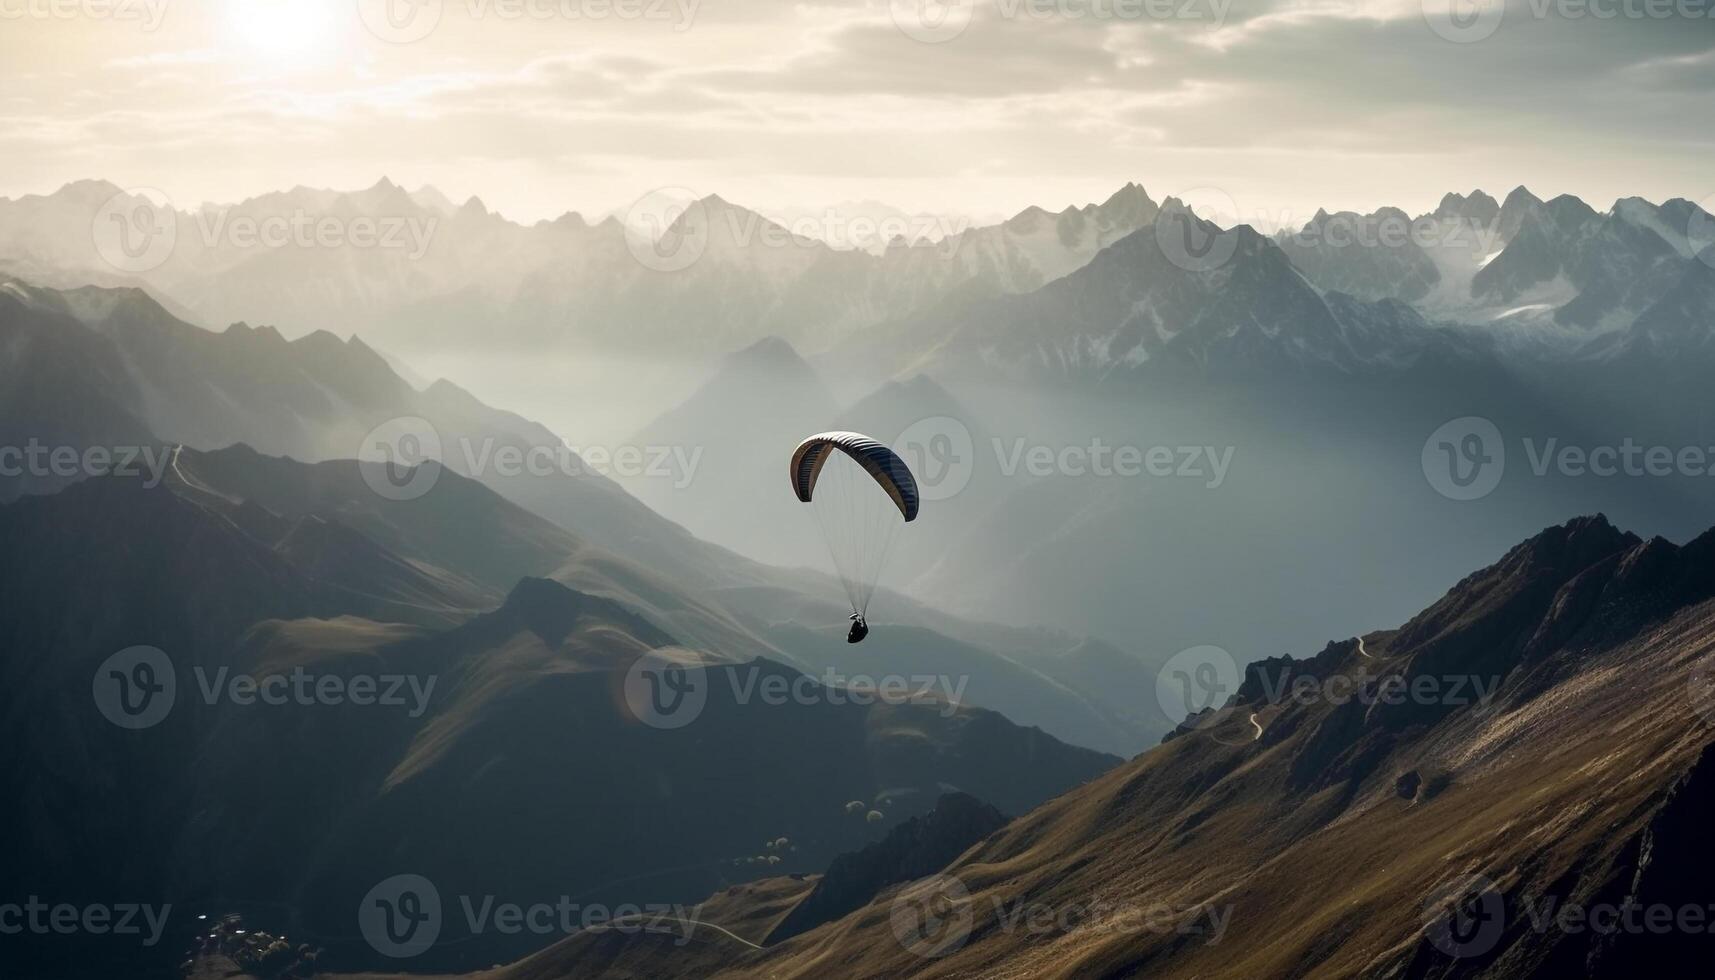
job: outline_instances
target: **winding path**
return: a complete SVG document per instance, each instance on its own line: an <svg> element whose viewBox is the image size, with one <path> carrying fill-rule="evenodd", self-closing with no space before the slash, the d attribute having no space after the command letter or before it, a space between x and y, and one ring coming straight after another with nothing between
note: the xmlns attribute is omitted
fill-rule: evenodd
<svg viewBox="0 0 1715 980"><path fill-rule="evenodd" d="M701 921L693 916L689 919L674 919L673 921L687 926L685 937L687 941L697 929L710 929L722 934L754 950L761 950L765 948L721 926ZM628 920L643 920L647 918L655 923L664 921L660 916L648 917L641 914L615 920L605 925L588 928L582 931L587 933L602 932L626 925ZM655 931L664 932L669 931L664 929L651 930L645 925L646 931Z"/></svg>

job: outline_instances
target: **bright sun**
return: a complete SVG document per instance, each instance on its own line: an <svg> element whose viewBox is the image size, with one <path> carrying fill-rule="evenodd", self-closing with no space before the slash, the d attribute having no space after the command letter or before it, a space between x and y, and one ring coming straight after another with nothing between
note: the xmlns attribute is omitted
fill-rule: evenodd
<svg viewBox="0 0 1715 980"><path fill-rule="evenodd" d="M239 41L250 50L272 60L281 62L313 59L320 52L324 52L339 43L341 31L330 0L226 0L228 23Z"/></svg>

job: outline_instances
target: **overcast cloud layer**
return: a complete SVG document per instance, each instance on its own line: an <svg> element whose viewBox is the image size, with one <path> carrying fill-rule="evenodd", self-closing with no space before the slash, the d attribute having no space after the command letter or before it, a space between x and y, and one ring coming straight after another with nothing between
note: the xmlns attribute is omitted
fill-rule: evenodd
<svg viewBox="0 0 1715 980"><path fill-rule="evenodd" d="M1316 207L1429 209L1443 191L1481 187L1499 195L1522 181L1540 194L1576 193L1602 208L1621 195L1704 198L1715 191L1715 0L1513 0L1502 8L1457 0L1465 16L1447 19L1447 0L987 0L924 12L911 0L305 0L1 0L0 196L43 193L82 176L163 190L181 205L230 200L297 184L357 188L386 175L409 187L432 182L457 200L473 194L515 219L610 212L655 187L678 187L771 208L876 198L900 206L988 215L1100 199L1130 179L1158 198L1216 186L1264 224L1303 221Z"/></svg>

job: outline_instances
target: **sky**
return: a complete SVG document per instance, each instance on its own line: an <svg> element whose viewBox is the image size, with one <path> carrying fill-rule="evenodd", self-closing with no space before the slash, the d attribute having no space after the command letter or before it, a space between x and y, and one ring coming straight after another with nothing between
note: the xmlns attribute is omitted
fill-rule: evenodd
<svg viewBox="0 0 1715 980"><path fill-rule="evenodd" d="M1156 198L1221 196L1259 227L1300 225L1318 209L1431 208L1445 192L1480 187L1498 196L1523 183L1543 197L1574 192L1602 209L1621 196L1710 198L1715 188L1715 0L951 0L381 0L0 0L0 197L46 192L83 177L161 191L182 208L302 185L354 189L387 177L409 188L431 183L459 202L473 195L514 220L605 214L661 189L779 209L874 199L908 210L988 216L1100 200L1131 180Z"/></svg>

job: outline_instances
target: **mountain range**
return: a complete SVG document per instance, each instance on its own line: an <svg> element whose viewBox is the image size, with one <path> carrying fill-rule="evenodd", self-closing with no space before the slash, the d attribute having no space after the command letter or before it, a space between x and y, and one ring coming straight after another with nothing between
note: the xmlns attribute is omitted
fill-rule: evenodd
<svg viewBox="0 0 1715 980"><path fill-rule="evenodd" d="M672 206L657 216L659 244L614 216L592 223L576 213L526 226L507 221L473 199L453 210L433 188L410 193L385 179L365 191L345 193L299 187L229 205L182 210L102 181L79 181L51 194L0 201L0 271L49 285L118 284L130 260L105 254L91 229L144 207L163 254L158 265L139 270L140 283L209 325L265 320L294 337L316 330L359 334L388 349L470 348L472 323L486 324L485 345L726 352L773 334L818 347L865 323L905 315L971 282L1011 293L1034 289L1082 264L1115 240L1153 220L1155 207L1140 187L1130 184L1104 203L1052 213L1033 207L999 225L955 229L943 238L896 239L880 254L831 247L713 195ZM338 232L324 248L312 235L324 220Z"/></svg>
<svg viewBox="0 0 1715 980"><path fill-rule="evenodd" d="M1322 213L1299 235L1221 227L1131 184L1105 202L872 249L838 249L714 196L674 203L658 239L619 219L517 223L389 182L352 194L300 188L233 206L171 212L176 248L136 276L108 267L100 216L140 202L100 182L0 204L0 726L20 763L3 775L5 865L30 887L80 901L121 894L243 921L322 948L324 974L396 968L351 915L399 874L431 880L447 898L697 904L710 931L689 943L617 927L551 936L484 931L457 919L411 969L498 976L1278 975L1315 963L1342 975L1622 974L1646 956L1677 970L1707 957L1698 937L1604 936L1531 926L1540 904L1683 906L1706 877L1696 832L1709 812L1707 638L1714 600L1707 469L1605 478L1549 450L1706 448L1715 285L1709 216L1690 202L1623 200L1605 214L1569 197L1449 195L1431 215ZM415 381L392 352L489 348L556 366L604 350L706 366L701 385L651 392L627 443L692 466L667 478L612 472L608 460L450 380ZM790 445L820 428L857 428L896 446L919 476L923 511L884 579L869 641L845 643L845 609L783 478ZM142 967L120 943L9 945L21 973L169 971L187 946L201 975L223 975L200 920L182 920ZM399 226L405 247L244 247L225 230L296 213ZM268 704L249 693L308 673L342 692L391 681L402 702ZM1230 663L1237 679L1202 711L1175 710L1170 686L1191 654ZM1466 497L1452 449L1494 483ZM681 728L661 698L707 695ZM886 678L906 678L913 697L876 699ZM1116 448L1150 467L1119 473ZM1152 925L1114 930L1116 909Z"/></svg>
<svg viewBox="0 0 1715 980"><path fill-rule="evenodd" d="M810 871L928 808L950 786L1019 812L1120 761L952 700L954 689L912 699L854 697L880 670L846 681L787 665L729 620L707 629L695 653L662 624L696 620L694 609L665 620L629 591L654 585L656 602L697 603L617 558L590 561L587 544L454 473L419 501L376 501L355 461L302 464L239 447L210 453L176 449L165 481L102 475L0 507L0 595L6 602L3 731L20 763L6 770L5 866L44 895L126 894L184 910L160 956L172 956L198 927L189 909L264 911L273 928L313 938L344 964L370 963L375 951L351 941L348 914L375 884L406 868L456 895L503 895L523 903L574 893L591 902L691 900L766 866ZM151 684L171 676L166 714L131 731L97 713L107 662L141 646L156 652ZM705 693L695 713L670 726L627 699L642 658L681 660ZM488 936L448 945L443 964L470 967L530 951L530 937ZM23 970L61 946L26 943L7 957ZM315 679L285 702L259 700L255 691L283 693L300 673ZM409 694L358 701L362 683ZM778 683L803 693L782 702L759 695ZM86 964L113 950L93 942L74 959ZM600 595L559 580L604 586Z"/></svg>
<svg viewBox="0 0 1715 980"><path fill-rule="evenodd" d="M569 582L657 617L681 640L701 647L773 657L808 670L906 667L971 677L967 697L1074 741L1124 754L1139 748L1171 722L1146 704L1091 709L1112 691L1142 688L1152 672L1147 661L1114 653L1100 682L1060 680L1061 653L1089 647L1079 635L989 627L896 596L888 630L859 658L841 643L839 586L831 579L763 565L700 539L653 511L539 425L484 404L448 381L415 390L363 341L318 333L289 342L271 328L235 325L218 334L177 320L140 290L89 287L64 292L12 281L0 286L1 376L21 379L5 393L4 445L60 447L82 460L89 450L138 449L140 476L183 458L172 451L238 449L264 458L236 495L297 519L308 515L333 516L389 545L396 536L386 523L397 510L436 511L440 497L461 493L454 475L470 476L540 522L530 560L496 565L490 550L470 541L454 560L435 563L468 578L479 571L480 598L494 601L521 576L562 571ZM23 468L0 476L0 500L57 489L86 477L87 471ZM384 433L382 449L409 449L410 438L434 439L441 447L413 449L426 471L401 467L364 447L373 432ZM284 464L293 460L330 464L362 457L367 469L300 471ZM537 468L500 466L507 452L545 461ZM778 513L759 509L749 508L779 526ZM306 476L338 471L338 483ZM806 628L810 623L828 624L825 635ZM799 533L813 535L813 521L804 520ZM445 518L452 529L468 519Z"/></svg>
<svg viewBox="0 0 1715 980"><path fill-rule="evenodd" d="M1699 837L1711 804L1710 622L1715 610L1709 532L1682 546L1631 535L1594 516L1547 529L1461 582L1402 626L1330 642L1316 655L1251 664L1237 690L1158 748L969 843L953 861L900 883L885 883L905 840L844 859L838 880L850 881L860 868L879 883L868 903L806 932L754 949L712 932L690 952L656 935L580 935L496 976L596 976L614 962L648 976L804 977L836 968L856 976L1280 976L1306 971L1368 976L1633 976L1640 962L1666 971L1692 970L1708 955L1706 851ZM817 891L761 883L720 907L723 921L788 921Z"/></svg>
<svg viewBox="0 0 1715 980"><path fill-rule="evenodd" d="M1159 206L1138 184L1128 184L1102 203L1054 211L1032 206L1002 223L899 237L879 251L835 247L829 227L864 215L824 215L820 239L711 194L592 221L574 213L524 226L494 214L474 198L457 207L432 187L410 192L385 179L365 191L343 192L300 187L231 204L178 209L102 181L77 181L52 194L0 201L0 271L50 286L141 282L176 313L202 323L270 322L292 337L324 329L405 353L487 346L722 354L775 335L811 353L859 344L872 327L929 316L940 304L976 295L1026 296L1063 279L1139 232L1218 237L1212 229L1157 228L1159 217L1183 224L1185 207L1172 197ZM1304 358L1374 355L1410 359L1422 319L1498 339L1507 350L1531 357L1602 356L1599 340L1624 331L1715 259L1715 217L1685 198L1657 204L1632 196L1601 212L1569 194L1544 201L1521 186L1499 201L1481 191L1448 194L1434 211L1413 217L1394 207L1367 214L1318 212L1304 227L1263 240L1239 224L1228 247L1251 269L1224 272L1206 285L1261 290L1224 301L1247 309L1261 301L1284 318L1301 313L1302 300L1272 266L1291 267L1320 292L1403 305L1379 310L1332 300L1338 332L1327 323L1301 323ZM1139 319L1127 331L1111 321L1080 328L1043 354L1075 365L1136 359L1187 325L1186 289L1153 282L1146 272ZM171 241L159 264L128 274L124 255L110 262L92 228L146 204ZM325 220L337 233L324 244L296 230ZM1129 265L1141 250L1135 241L1108 262ZM1385 346L1388 331L1407 333L1402 351ZM1366 322L1379 336L1338 339ZM1113 320L1118 311L1097 307L1074 313ZM1052 294L1033 302L1038 309L1059 309Z"/></svg>
<svg viewBox="0 0 1715 980"><path fill-rule="evenodd" d="M1499 202L1480 191L1447 195L1435 211L1412 219L1396 208L1367 214L1321 212L1299 232L1277 236L1284 250L1316 285L1370 299L1394 299L1415 305L1429 318L1491 333L1515 351L1531 356L1600 357L1609 349L1609 336L1623 333L1643 318L1662 315L1654 309L1684 283L1700 280L1715 263L1715 222L1701 206L1680 198L1657 204L1635 197L1620 200L1604 213L1568 194L1543 201L1521 185Z"/></svg>

